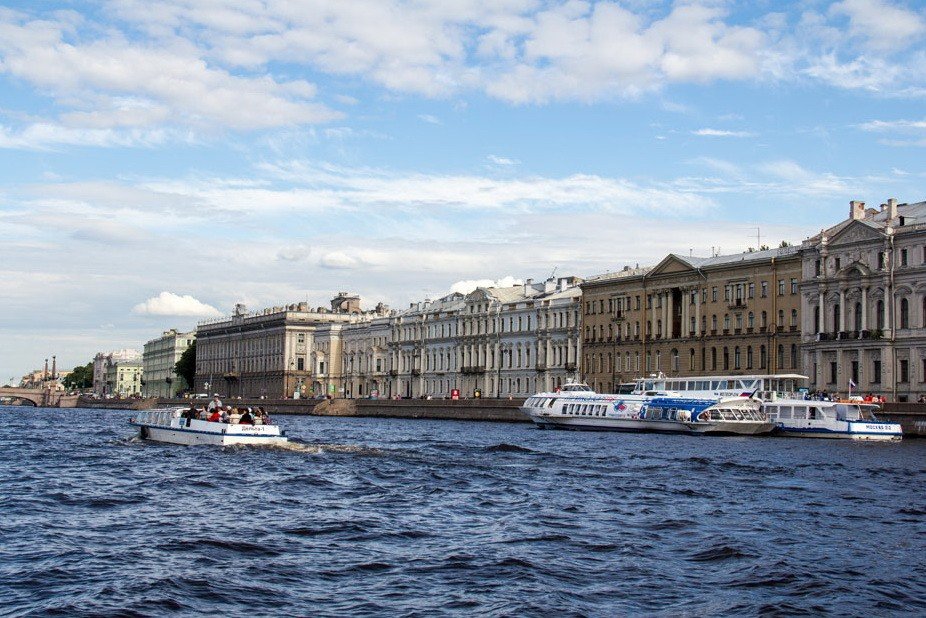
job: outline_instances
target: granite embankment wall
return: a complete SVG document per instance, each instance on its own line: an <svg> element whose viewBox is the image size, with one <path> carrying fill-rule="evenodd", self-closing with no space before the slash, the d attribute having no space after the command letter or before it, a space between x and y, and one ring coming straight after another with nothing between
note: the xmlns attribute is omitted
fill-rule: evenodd
<svg viewBox="0 0 926 618"><path fill-rule="evenodd" d="M264 399L254 398L252 399L234 399L222 400L223 404L235 407L254 407L261 406L269 415L312 415L315 407L320 401L312 399L302 399L298 400L288 399ZM186 407L190 405L191 399L173 399L161 398L157 400L157 407ZM208 404L210 400L202 399L192 400L199 408Z"/></svg>
<svg viewBox="0 0 926 618"><path fill-rule="evenodd" d="M882 410L876 414L880 419L900 423L903 430L904 436L915 436L926 437L926 404L892 402L882 404Z"/></svg>
<svg viewBox="0 0 926 618"><path fill-rule="evenodd" d="M509 400L485 399L457 400L433 400L407 399L399 400L335 399L320 402L312 414L323 416L344 416L452 420L507 422L529 422L529 418L519 410L523 399Z"/></svg>

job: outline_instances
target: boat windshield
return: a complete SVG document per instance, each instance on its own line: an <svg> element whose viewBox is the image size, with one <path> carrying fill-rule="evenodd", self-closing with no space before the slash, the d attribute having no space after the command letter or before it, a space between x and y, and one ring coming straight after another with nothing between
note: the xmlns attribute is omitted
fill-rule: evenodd
<svg viewBox="0 0 926 618"><path fill-rule="evenodd" d="M561 392L595 392L589 386L585 384L573 383L568 383L562 386Z"/></svg>

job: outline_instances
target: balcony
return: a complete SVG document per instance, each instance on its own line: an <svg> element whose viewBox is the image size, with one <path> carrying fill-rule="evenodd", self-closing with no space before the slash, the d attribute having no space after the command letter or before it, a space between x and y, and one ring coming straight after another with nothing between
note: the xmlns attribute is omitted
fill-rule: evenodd
<svg viewBox="0 0 926 618"><path fill-rule="evenodd" d="M388 373L390 377L396 377L399 375L399 371L396 369L390 369Z"/></svg>
<svg viewBox="0 0 926 618"><path fill-rule="evenodd" d="M836 339L833 334L824 332L816 333L816 341L828 341Z"/></svg>
<svg viewBox="0 0 926 618"><path fill-rule="evenodd" d="M798 330L798 326L796 325L792 325L789 327L789 331L792 332L797 332Z"/></svg>
<svg viewBox="0 0 926 618"><path fill-rule="evenodd" d="M466 374L483 374L486 370L485 366L462 366L461 369L461 373Z"/></svg>
<svg viewBox="0 0 926 618"><path fill-rule="evenodd" d="M240 373L236 371L230 371L225 373L221 376L226 380L236 380L240 379Z"/></svg>
<svg viewBox="0 0 926 618"><path fill-rule="evenodd" d="M736 335L740 335L742 332L742 328L735 328L734 330L734 334Z"/></svg>
<svg viewBox="0 0 926 618"><path fill-rule="evenodd" d="M747 327L746 329L746 333L748 334L752 334L754 331L754 327Z"/></svg>
<svg viewBox="0 0 926 618"><path fill-rule="evenodd" d="M577 364L574 362L567 362L564 367L565 371L569 372L573 372L577 370Z"/></svg>
<svg viewBox="0 0 926 618"><path fill-rule="evenodd" d="M412 376L420 376L421 374L421 370L416 368L414 369L412 369L410 373L411 373Z"/></svg>
<svg viewBox="0 0 926 618"><path fill-rule="evenodd" d="M538 372L542 372L546 371L547 367L546 364L542 363L538 363L537 365L536 363L535 370Z"/></svg>
<svg viewBox="0 0 926 618"><path fill-rule="evenodd" d="M737 299L729 301L728 307L731 309L743 309L747 306L744 299Z"/></svg>

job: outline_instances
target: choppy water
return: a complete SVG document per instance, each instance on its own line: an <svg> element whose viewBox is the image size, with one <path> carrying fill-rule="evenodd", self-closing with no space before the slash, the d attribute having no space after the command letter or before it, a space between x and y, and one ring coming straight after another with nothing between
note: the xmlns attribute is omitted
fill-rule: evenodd
<svg viewBox="0 0 926 618"><path fill-rule="evenodd" d="M925 614L926 603L926 440L884 445L773 438L727 438L539 431L528 425L339 418L279 417L289 434L302 440L288 449L185 447L139 442L126 423L129 412L0 408L0 615L149 615L207 613L218 615L406 615L477 614L536 615Z"/></svg>

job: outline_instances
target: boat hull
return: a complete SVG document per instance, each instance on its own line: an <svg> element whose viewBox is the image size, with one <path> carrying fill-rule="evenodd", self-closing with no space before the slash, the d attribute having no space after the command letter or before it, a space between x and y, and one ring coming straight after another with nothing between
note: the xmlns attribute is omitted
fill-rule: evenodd
<svg viewBox="0 0 926 618"><path fill-rule="evenodd" d="M776 435L791 437L835 439L844 439L864 441L900 441L902 437L902 430L900 425L887 423L874 423L851 422L842 424L849 426L839 429L824 427L790 427L779 425L776 429Z"/></svg>
<svg viewBox="0 0 926 618"><path fill-rule="evenodd" d="M180 445L213 445L220 446L243 445L271 445L288 443L288 439L277 425L252 425L230 424L180 418L173 413L162 411L143 412L131 421L131 425L138 427L140 437L147 440Z"/></svg>
<svg viewBox="0 0 926 618"><path fill-rule="evenodd" d="M770 433L776 426L769 422L688 422L634 419L566 417L562 416L529 414L530 418L539 428L546 429L626 432L643 433L666 433L712 435L758 435Z"/></svg>

